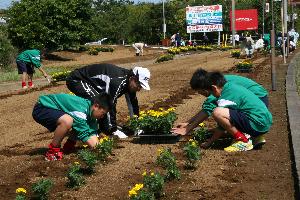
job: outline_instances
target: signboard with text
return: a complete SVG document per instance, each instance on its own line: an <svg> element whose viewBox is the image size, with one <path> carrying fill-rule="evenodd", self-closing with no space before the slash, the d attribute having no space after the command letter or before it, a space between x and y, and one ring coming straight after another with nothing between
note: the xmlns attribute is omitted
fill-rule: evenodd
<svg viewBox="0 0 300 200"><path fill-rule="evenodd" d="M222 10L222 5L212 5L210 6L202 6L186 7L186 17L187 29L187 33L202 32L206 32L223 31Z"/></svg>
<svg viewBox="0 0 300 200"><path fill-rule="evenodd" d="M257 30L258 28L258 14L257 9L250 9L248 10L235 10L235 29L236 31L247 30ZM230 23L232 20L231 21L232 12L230 12L230 13Z"/></svg>

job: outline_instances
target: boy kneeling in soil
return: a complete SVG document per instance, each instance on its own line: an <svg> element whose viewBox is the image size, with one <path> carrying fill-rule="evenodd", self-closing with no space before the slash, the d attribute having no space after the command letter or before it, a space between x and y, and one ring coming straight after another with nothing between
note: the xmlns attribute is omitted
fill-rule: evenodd
<svg viewBox="0 0 300 200"><path fill-rule="evenodd" d="M200 82L198 81L197 87L192 88L199 90L200 94L207 96L211 94L216 98L215 105L211 104L212 116L219 125L219 128L214 129L213 136L200 146L207 148L215 141L225 134L225 131L231 135L232 135L235 140L230 146L223 150L230 152L245 151L253 149L252 141L245 136L245 133L249 134L253 140L254 140L266 133L269 130L272 123L272 116L265 104L251 91L243 87L227 81L221 73L218 72L208 73L205 79ZM191 85L195 77L195 73L191 81Z"/></svg>
<svg viewBox="0 0 300 200"><path fill-rule="evenodd" d="M97 134L98 126L97 119L101 119L112 107L112 100L109 94L104 93L100 93L91 100L84 99L75 95L63 94L55 94L40 96L38 102L34 107L32 115L35 121L47 128L50 132L54 132L54 137L52 141L49 145L49 148L45 155L45 159L49 161L52 160L61 160L63 156L63 152L67 152L71 151L70 147L74 147L76 140L80 140L86 143L91 148L95 147L98 142ZM61 151L61 141L69 134L72 139L65 143ZM73 132L70 132L71 128Z"/></svg>
<svg viewBox="0 0 300 200"><path fill-rule="evenodd" d="M204 87L205 81L209 73L203 69L198 69L193 75L190 82L192 89L197 90L199 94L203 95L203 96L207 97L202 106L202 110L200 111L193 117L187 122L183 123L179 123L177 126L173 128L173 132L181 135L185 135L190 132L211 115L213 111L217 106L217 98L215 97L206 90L200 89ZM269 101L268 103L268 92L263 86L252 80L243 76L226 74L224 76L227 82L235 84L243 87L254 93L268 108ZM264 135L259 135L261 136L251 138L254 148L259 148L266 143ZM202 148L208 148L212 143L209 142L201 144Z"/></svg>

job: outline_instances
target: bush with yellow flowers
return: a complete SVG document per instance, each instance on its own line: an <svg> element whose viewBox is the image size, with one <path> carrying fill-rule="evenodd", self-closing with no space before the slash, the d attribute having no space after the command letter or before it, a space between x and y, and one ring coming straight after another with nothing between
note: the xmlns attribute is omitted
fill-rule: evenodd
<svg viewBox="0 0 300 200"><path fill-rule="evenodd" d="M170 54L174 54L172 55L179 54L180 53L180 49L176 47L172 47L174 48L170 48L166 51Z"/></svg>
<svg viewBox="0 0 300 200"><path fill-rule="evenodd" d="M129 189L128 195L129 199L132 200L155 200L154 194L150 192L149 192L144 188L144 184L140 183L141 184L135 184L135 185L130 191Z"/></svg>
<svg viewBox="0 0 300 200"><path fill-rule="evenodd" d="M17 196L16 196L15 200L25 200L26 198L26 194L27 192L25 188L17 188L16 191Z"/></svg>
<svg viewBox="0 0 300 200"><path fill-rule="evenodd" d="M81 186L85 183L84 176L82 174L81 166L79 162L74 162L70 167L67 173L67 175L68 181L67 186L71 188L75 188L75 189L80 187Z"/></svg>
<svg viewBox="0 0 300 200"><path fill-rule="evenodd" d="M192 132L192 138L198 142L199 143L200 143L204 142L207 138L207 131L208 131L206 126L205 123L201 122L203 123L200 123L198 127Z"/></svg>
<svg viewBox="0 0 300 200"><path fill-rule="evenodd" d="M232 50L231 52L231 56L235 58L239 58L241 54L241 51L239 50Z"/></svg>
<svg viewBox="0 0 300 200"><path fill-rule="evenodd" d="M163 149L158 149L158 155L156 160L156 164L166 169L166 173L165 178L166 180L170 180L175 179L179 180L181 176L181 174L178 167L176 163L176 158L173 153L172 153L170 148L161 148Z"/></svg>
<svg viewBox="0 0 300 200"><path fill-rule="evenodd" d="M156 59L156 61L154 62L158 63L166 61L173 60L174 59L174 55L172 54L164 54L160 56Z"/></svg>
<svg viewBox="0 0 300 200"><path fill-rule="evenodd" d="M144 134L158 135L165 134L170 134L170 131L173 126L174 123L177 118L174 108L170 108L166 110L162 108L160 108L160 109L156 111L154 110L142 111L139 113L139 117L137 116L132 117L134 118L129 119L128 124L127 122L128 127L135 131L138 130L143 130Z"/></svg>
<svg viewBox="0 0 300 200"><path fill-rule="evenodd" d="M162 196L164 184L164 177L158 173L154 172L151 172L151 171L147 173L145 170L143 174L144 179L143 184L144 182L144 187L146 188L148 192L152 193L155 197L156 198L160 198L158 197Z"/></svg>
<svg viewBox="0 0 300 200"><path fill-rule="evenodd" d="M200 149L197 141L192 139L190 139L185 145L183 149L184 154L186 158L185 165L186 169L195 169L197 166L197 162L200 158L201 154L200 153Z"/></svg>
<svg viewBox="0 0 300 200"><path fill-rule="evenodd" d="M253 65L253 63L251 61L245 60L241 62L238 62L236 65L237 70L241 70L245 69L249 70L252 69Z"/></svg>
<svg viewBox="0 0 300 200"><path fill-rule="evenodd" d="M52 80L53 82L64 81L66 80L67 76L70 76L68 75L72 72L70 71L63 71L61 72L56 72L52 74L51 75Z"/></svg>

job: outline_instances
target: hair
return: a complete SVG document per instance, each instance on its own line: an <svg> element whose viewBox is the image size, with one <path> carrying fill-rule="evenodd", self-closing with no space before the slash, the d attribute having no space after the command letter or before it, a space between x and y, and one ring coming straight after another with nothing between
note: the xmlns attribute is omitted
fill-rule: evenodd
<svg viewBox="0 0 300 200"><path fill-rule="evenodd" d="M207 73L207 82L206 80L207 86L206 84L207 88L207 89L211 89L212 85L214 85L221 88L222 87L226 84L227 81L226 80L224 76L221 72L215 71L217 72L213 72Z"/></svg>
<svg viewBox="0 0 300 200"><path fill-rule="evenodd" d="M197 89L205 89L207 88L206 84L206 80L207 76L206 78L208 72L206 70L199 68L201 69L197 69L194 73L190 81L190 85L192 89L196 90Z"/></svg>
<svg viewBox="0 0 300 200"><path fill-rule="evenodd" d="M110 95L104 92L102 92L100 93L94 97L93 96L92 103L95 104L99 104L99 106L105 109L111 110L113 106L113 101Z"/></svg>

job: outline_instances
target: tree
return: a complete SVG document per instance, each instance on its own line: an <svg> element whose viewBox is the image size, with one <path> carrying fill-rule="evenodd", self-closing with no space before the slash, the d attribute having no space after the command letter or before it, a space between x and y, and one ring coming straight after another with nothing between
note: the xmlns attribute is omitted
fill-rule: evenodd
<svg viewBox="0 0 300 200"><path fill-rule="evenodd" d="M9 37L13 42L13 44L22 49L29 48L35 48L64 49L84 42L90 40L91 30L91 26L90 21L93 15L92 8L92 4L93 0L71 0L67 1L55 0L23 0L19 2L15 2L8 12L8 29Z"/></svg>

